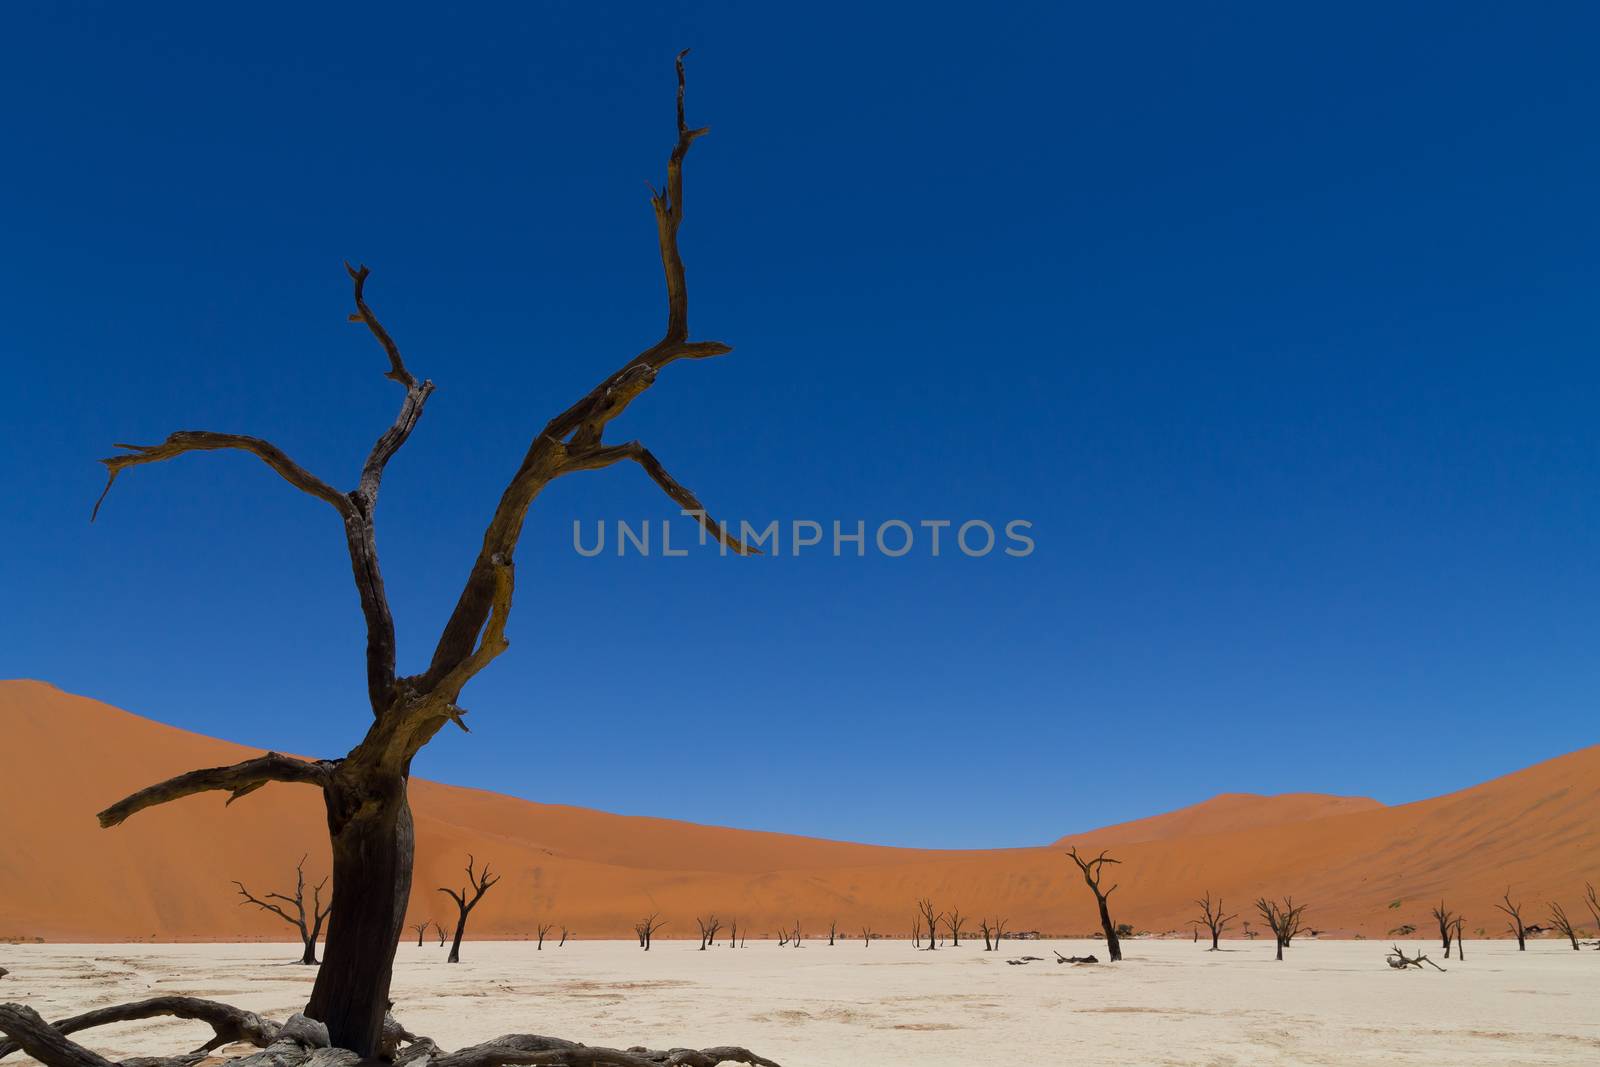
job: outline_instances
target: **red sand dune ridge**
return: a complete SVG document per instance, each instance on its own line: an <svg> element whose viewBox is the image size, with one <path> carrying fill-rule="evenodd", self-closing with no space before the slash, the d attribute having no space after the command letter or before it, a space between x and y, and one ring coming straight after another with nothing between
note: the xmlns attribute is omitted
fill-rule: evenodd
<svg viewBox="0 0 1600 1067"><path fill-rule="evenodd" d="M1194 897L1208 888L1259 927L1248 905L1257 895L1291 893L1308 904L1308 924L1330 935L1381 937L1403 922L1427 929L1427 908L1443 893L1466 917L1467 930L1503 934L1503 917L1492 906L1507 886L1540 918L1552 899L1579 915L1583 882L1600 882L1600 746L1592 746L1454 794L1389 808L1362 797L1225 795L1179 811L1066 837L1052 846L976 851L899 849L609 814L416 780L412 788L418 847L410 920L450 920L451 904L436 887L460 885L465 854L489 858L506 879L473 913L473 937L527 937L539 920L563 923L584 937L628 937L637 918L656 910L670 921L662 936L692 936L694 915L713 911L763 935L799 920L812 935L836 919L843 930L906 935L916 897L929 896L973 916L1005 915L1010 929L1081 935L1097 928L1091 899L1059 850L1070 843L1117 850L1115 917L1149 932L1187 931ZM273 785L225 809L218 795L196 796L140 814L112 831L99 830L93 812L171 773L246 759L258 751L178 730L35 681L2 681L0 702L0 935L61 941L287 939L283 923L239 904L230 880L242 879L254 889L282 888L303 851L311 873L329 869L320 799L309 789Z"/></svg>

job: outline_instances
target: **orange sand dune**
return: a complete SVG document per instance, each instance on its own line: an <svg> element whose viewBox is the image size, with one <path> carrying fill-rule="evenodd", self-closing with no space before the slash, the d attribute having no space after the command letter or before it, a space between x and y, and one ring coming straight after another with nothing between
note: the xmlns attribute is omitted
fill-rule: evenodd
<svg viewBox="0 0 1600 1067"><path fill-rule="evenodd" d="M636 918L658 909L670 922L663 934L692 935L694 915L714 911L762 934L799 920L813 934L837 918L842 930L905 934L919 895L972 915L1004 915L1012 929L1083 934L1096 928L1092 900L1056 846L985 851L896 849L625 816L532 802L419 780L411 789L419 841L411 918L449 920L451 905L436 887L460 884L465 853L489 858L505 877L474 912L472 933L480 937L522 937L540 920L565 923L583 937L627 937ZM115 830L99 830L93 812L146 784L188 769L238 761L257 751L174 729L37 682L0 681L0 935L75 940L284 938L283 923L239 905L230 880L240 878L257 891L282 887L301 853L314 873L329 867L320 799L308 788L274 785L225 808L219 796L199 796L139 814ZM1427 906L1441 894L1492 936L1504 927L1491 904L1509 884L1538 916L1551 899L1580 915L1583 880L1600 881L1600 747L1591 747L1455 794L1391 808L1363 798L1223 796L1188 809L1062 839L1116 850L1114 917L1153 932L1187 929L1192 897L1209 888L1239 912L1258 894L1291 894L1308 903L1309 925L1330 933L1379 937L1403 922L1425 927Z"/></svg>
<svg viewBox="0 0 1600 1067"><path fill-rule="evenodd" d="M1171 812L1065 836L1055 842L1058 847L1074 846L1104 848L1112 846L1266 827L1381 807L1380 802L1370 798L1298 793L1269 796L1239 793L1219 795L1201 803Z"/></svg>

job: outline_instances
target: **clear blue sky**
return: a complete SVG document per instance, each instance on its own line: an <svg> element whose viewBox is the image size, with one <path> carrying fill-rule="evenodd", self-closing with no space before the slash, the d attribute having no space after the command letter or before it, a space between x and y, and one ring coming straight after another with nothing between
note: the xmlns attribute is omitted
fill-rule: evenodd
<svg viewBox="0 0 1600 1067"><path fill-rule="evenodd" d="M1596 211L1599 17L1591 5L855 5L191 6L9 4L0 49L5 165L0 174L0 350L6 388L0 676L37 677L195 731L306 754L342 754L366 727L360 618L335 517L245 456L203 455L128 473L93 527L87 521L112 441L152 442L181 427L259 433L344 488L399 399L372 339L351 324L343 258L371 265L370 298L436 396L384 483L379 540L407 671L424 664L501 489L536 429L659 333L665 315L645 180L659 181L672 136L672 54L691 45L689 119L713 128L689 156L685 231L695 334L737 346L727 359L673 365L612 436L641 438L719 513L754 519L1028 518L1038 546L1029 558L580 559L571 549L572 520L670 518L674 509L634 467L564 479L539 500L521 546L511 648L464 695L475 733L446 732L417 760L416 773L554 802L879 842L955 847L1030 843L1232 790L1361 792L1395 803L1460 787L1596 740L1600 223Z"/></svg>

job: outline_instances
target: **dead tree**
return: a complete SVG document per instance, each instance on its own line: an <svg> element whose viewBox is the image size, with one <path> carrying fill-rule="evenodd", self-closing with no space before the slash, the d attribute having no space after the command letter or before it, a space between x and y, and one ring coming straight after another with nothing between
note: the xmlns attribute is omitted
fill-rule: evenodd
<svg viewBox="0 0 1600 1067"><path fill-rule="evenodd" d="M737 948L739 939L738 932L738 925L737 920L730 920L730 939L729 948Z"/></svg>
<svg viewBox="0 0 1600 1067"><path fill-rule="evenodd" d="M303 953L299 963L306 965L317 965L316 947L323 925L329 914L329 909L322 906L320 895L328 880L326 877L312 888L313 897L308 915L305 898L305 881L303 868L306 857L302 856L296 868L297 881L293 897L276 892L266 894L265 900L251 895L242 882L233 881L243 899L239 905L250 904L276 915L297 929L303 945ZM296 911L291 915L283 905L292 906ZM281 906L271 902L275 900L283 902Z"/></svg>
<svg viewBox="0 0 1600 1067"><path fill-rule="evenodd" d="M960 925L964 918L957 908L948 913L945 921L951 935L951 947L959 947Z"/></svg>
<svg viewBox="0 0 1600 1067"><path fill-rule="evenodd" d="M1509 886L1503 897L1503 903L1494 906L1509 916L1508 928L1514 935L1518 943L1519 951L1526 951L1526 938L1528 929L1524 924L1520 911L1520 902L1514 902L1509 898Z"/></svg>
<svg viewBox="0 0 1600 1067"><path fill-rule="evenodd" d="M936 933L938 924L944 916L936 910L930 899L918 899L917 906L921 914L921 922L926 924L927 938L927 951L936 950L937 944Z"/></svg>
<svg viewBox="0 0 1600 1067"><path fill-rule="evenodd" d="M417 947L423 947L424 937L428 928L431 924L430 920L425 922L411 924L411 929L415 930L418 936Z"/></svg>
<svg viewBox="0 0 1600 1067"><path fill-rule="evenodd" d="M1211 937L1211 947L1209 951L1218 951L1220 938L1226 927L1237 915L1224 915L1223 899L1219 896L1214 904L1208 890L1203 897L1194 901L1202 910L1201 917L1189 921L1195 928L1196 935L1201 926L1207 928Z"/></svg>
<svg viewBox="0 0 1600 1067"><path fill-rule="evenodd" d="M831 947L835 946L837 930L837 920L831 920L830 925L828 944Z"/></svg>
<svg viewBox="0 0 1600 1067"><path fill-rule="evenodd" d="M150 807L211 790L236 800L274 782L315 786L324 798L333 856L334 897L324 956L304 1014L326 1025L332 1046L367 1058L380 1054L394 959L411 887L415 835L407 788L412 759L447 724L466 728L461 695L468 683L508 647L506 632L513 599L515 555L529 509L544 488L565 475L632 462L723 546L741 555L755 553L710 517L701 504L640 441L605 444L605 431L671 364L727 354L732 348L722 342L690 340L686 272L677 240L684 210L683 163L692 143L707 131L689 127L684 118L682 55L677 62L677 128L662 190L650 193L667 295L666 324L661 338L629 359L581 398L534 431L486 526L480 548L425 667L408 675L397 671L395 628L379 563L374 516L385 468L411 436L435 387L411 373L394 339L365 300L366 267L349 267L355 311L350 320L364 325L387 355L387 376L403 391L398 413L367 454L354 487L342 492L265 439L232 433L182 429L157 444L122 446L125 451L104 460L109 479L94 510L97 514L118 477L132 468L198 452L230 450L251 454L297 489L333 509L346 545L366 630L365 675L371 721L362 740L342 758L308 761L273 752L230 766L192 771L136 792L99 813L99 824L109 828Z"/></svg>
<svg viewBox="0 0 1600 1067"><path fill-rule="evenodd" d="M1120 942L1116 927L1111 918L1108 907L1109 896L1119 885L1114 883L1110 889L1102 891L1101 886L1102 871L1105 864L1120 864L1120 860L1110 859L1107 851L1103 851L1093 860L1084 860L1073 846L1067 853L1080 869L1085 882L1096 898L1100 920L1110 962L1119 962L1122 958Z"/></svg>
<svg viewBox="0 0 1600 1067"><path fill-rule="evenodd" d="M985 951L999 951L1005 919L990 920L985 918L980 920L980 931L983 937Z"/></svg>
<svg viewBox="0 0 1600 1067"><path fill-rule="evenodd" d="M542 944L547 934L554 928L554 924L548 923L536 924L536 934L537 938L536 951L542 951Z"/></svg>
<svg viewBox="0 0 1600 1067"><path fill-rule="evenodd" d="M801 947L802 939L801 924L799 919L796 920L791 939L793 947L797 948Z"/></svg>
<svg viewBox="0 0 1600 1067"><path fill-rule="evenodd" d="M1600 935L1600 899L1593 884L1585 882L1585 903L1593 918L1597 932ZM1600 941L1597 941L1597 946L1600 946Z"/></svg>
<svg viewBox="0 0 1600 1067"><path fill-rule="evenodd" d="M1464 935L1463 931L1464 917L1457 913L1453 923L1453 929L1457 961L1464 961Z"/></svg>
<svg viewBox="0 0 1600 1067"><path fill-rule="evenodd" d="M557 947L564 947L569 935L569 930L564 924L560 928L560 939Z"/></svg>
<svg viewBox="0 0 1600 1067"><path fill-rule="evenodd" d="M1577 951L1580 947L1577 934L1571 921L1560 903L1551 902L1547 905L1551 918L1551 924L1553 928L1568 939L1573 950Z"/></svg>
<svg viewBox="0 0 1600 1067"><path fill-rule="evenodd" d="M652 913L636 925L640 946L646 951L650 950L654 934L666 925L666 921L658 919L658 913Z"/></svg>
<svg viewBox="0 0 1600 1067"><path fill-rule="evenodd" d="M1446 959L1450 958L1453 929L1456 916L1446 907L1445 902L1441 899L1440 903L1430 911L1437 925Z"/></svg>
<svg viewBox="0 0 1600 1067"><path fill-rule="evenodd" d="M1397 944L1392 946L1390 952L1386 957L1386 961L1391 968L1398 970L1403 970L1409 967L1420 969L1424 963L1443 973L1445 969L1436 964L1423 954L1413 957L1407 957Z"/></svg>
<svg viewBox="0 0 1600 1067"><path fill-rule="evenodd" d="M443 947L446 943L448 935L448 931L442 924L436 922L435 926L437 930L439 947Z"/></svg>
<svg viewBox="0 0 1600 1067"><path fill-rule="evenodd" d="M714 914L705 919L696 918L700 933L700 950L705 951L710 944L714 941L717 933L721 927L721 922Z"/></svg>
<svg viewBox="0 0 1600 1067"><path fill-rule="evenodd" d="M1300 933L1305 905L1295 905L1289 896L1281 904L1264 897L1257 899L1256 907L1274 934L1276 943L1276 960L1283 960L1283 950L1291 945L1293 937Z"/></svg>
<svg viewBox="0 0 1600 1067"><path fill-rule="evenodd" d="M913 943L914 949L921 949L921 918L914 918L913 927Z"/></svg>
<svg viewBox="0 0 1600 1067"><path fill-rule="evenodd" d="M863 926L861 930L864 947L870 948L873 935L869 927Z"/></svg>
<svg viewBox="0 0 1600 1067"><path fill-rule="evenodd" d="M460 950L469 914L486 892L499 881L500 877L491 877L489 865L485 864L480 873L474 874L475 860L469 853L469 862L465 870L468 876L468 885L457 891L442 887L438 891L446 894L456 902L459 914L447 963L458 963ZM469 887L472 893L468 897Z"/></svg>

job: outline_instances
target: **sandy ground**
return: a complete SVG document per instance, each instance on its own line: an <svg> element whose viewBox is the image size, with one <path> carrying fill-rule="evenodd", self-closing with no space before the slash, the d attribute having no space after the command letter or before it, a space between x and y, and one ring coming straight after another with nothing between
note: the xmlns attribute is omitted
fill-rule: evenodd
<svg viewBox="0 0 1600 1067"><path fill-rule="evenodd" d="M1471 942L1466 963L1449 962L1448 973L1393 972L1383 965L1384 943L1305 940L1276 964L1269 944L1236 942L1217 954L1186 941L1130 941L1127 960L1115 966L1003 965L1007 957L1095 952L1092 942L1010 943L1002 954L966 947L917 954L904 942L809 944L798 950L766 942L698 952L694 943L659 941L647 955L630 942L574 942L560 949L519 942L468 942L461 965L446 965L438 945L402 944L396 967L396 1011L408 1026L454 1048L508 1032L538 1032L610 1046L744 1044L791 1067L1029 1063L1238 1065L1289 1064L1573 1064L1600 1063L1600 953L1542 940L1520 954L1510 942ZM181 993L221 999L282 1019L304 1003L313 972L292 963L298 947L255 944L218 945L1 945L0 999L30 1004L50 1018L157 993ZM168 1054L197 1046L210 1034L203 1024L166 1020L94 1030L85 1043L109 1056Z"/></svg>

